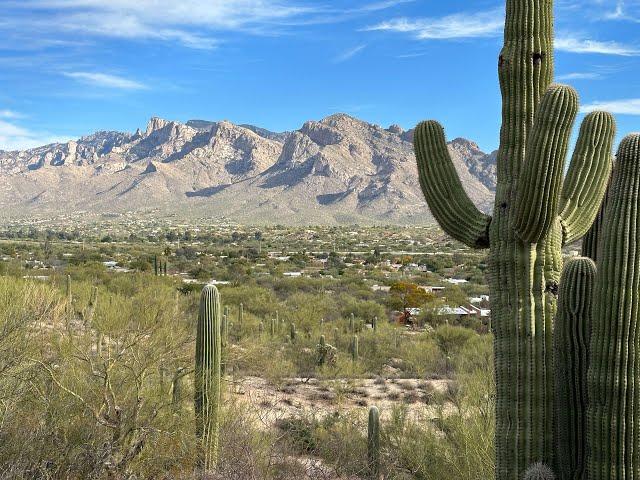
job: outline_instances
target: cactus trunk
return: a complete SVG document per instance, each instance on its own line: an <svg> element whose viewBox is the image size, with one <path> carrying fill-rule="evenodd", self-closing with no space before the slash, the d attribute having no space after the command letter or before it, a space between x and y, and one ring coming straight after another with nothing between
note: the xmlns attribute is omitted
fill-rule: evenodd
<svg viewBox="0 0 640 480"><path fill-rule="evenodd" d="M594 291L593 324L590 347L590 366L588 376L588 394L590 401L588 412L589 480L630 480L640 478L640 377L638 373L640 362L640 312L638 305L640 298L640 204L640 133L624 138L620 146L604 219L600 244L601 249Z"/></svg>
<svg viewBox="0 0 640 480"><path fill-rule="evenodd" d="M577 94L569 87L551 84L553 76L553 0L507 0L504 42L498 66L503 103L503 118L497 162L497 187L493 217L480 212L465 193L448 152L442 127L435 121L424 122L416 128L415 146L422 189L434 216L445 231L470 247L490 249L487 277L491 294L492 325L495 341L496 413L496 478L500 480L521 480L528 467L538 462L553 465L554 378L552 330L562 263L561 247L580 239L587 231L596 216L605 191L611 169L611 150L615 129L612 116L601 112L590 113L584 120L570 167L563 183L564 166L572 127L578 108Z"/></svg>
<svg viewBox="0 0 640 480"><path fill-rule="evenodd" d="M215 286L207 285L203 290L201 295L196 338L195 371L194 379L195 383L195 400L196 436L198 440L199 454L199 464L204 472L209 472L214 468L217 462L219 426L219 416L221 392L221 314L219 292Z"/></svg>
<svg viewBox="0 0 640 480"><path fill-rule="evenodd" d="M352 358L353 362L357 362L357 361L359 357L359 340L357 335L354 335L352 340L351 349Z"/></svg>
<svg viewBox="0 0 640 480"><path fill-rule="evenodd" d="M380 415L377 407L372 406L369 411L368 426L368 462L370 477L371 480L380 480Z"/></svg>
<svg viewBox="0 0 640 480"><path fill-rule="evenodd" d="M581 480L586 478L586 461L587 451L586 444L588 399L587 392L587 380L590 336L591 332L592 296L596 273L596 266L590 258L575 258L568 261L563 271L558 302L558 313L554 330L554 341L556 389L556 470L561 480Z"/></svg>

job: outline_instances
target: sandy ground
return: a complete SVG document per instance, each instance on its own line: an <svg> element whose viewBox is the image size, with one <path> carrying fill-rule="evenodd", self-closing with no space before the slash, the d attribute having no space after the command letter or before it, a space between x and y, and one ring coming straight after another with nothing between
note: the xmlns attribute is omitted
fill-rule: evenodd
<svg viewBox="0 0 640 480"><path fill-rule="evenodd" d="M336 412L343 413L354 410L364 410L373 405L379 407L383 419L389 417L394 407L400 404L406 405L409 415L416 419L434 417L436 413L436 407L432 405L433 395L444 394L452 382L448 380L398 379L386 379L382 378L372 379L326 380L290 378L277 387L261 377L246 377L232 380L230 390L236 399L249 403L261 422L267 428L272 427L279 419L311 414L322 416Z"/></svg>

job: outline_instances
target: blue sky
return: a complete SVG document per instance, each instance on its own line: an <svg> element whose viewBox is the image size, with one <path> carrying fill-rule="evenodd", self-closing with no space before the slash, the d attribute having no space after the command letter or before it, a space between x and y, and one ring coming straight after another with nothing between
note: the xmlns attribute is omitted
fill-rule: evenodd
<svg viewBox="0 0 640 480"><path fill-rule="evenodd" d="M501 43L504 1L487 0L1 0L0 11L0 149L23 148L77 137L98 130L133 130L144 127L151 115L182 121L195 118L250 123L278 131L299 128L303 122L341 111L386 126L395 122L409 129L422 119L435 118L443 122L450 138L461 136L477 141L486 151L497 147L501 110L495 63ZM640 0L556 0L557 79L577 87L585 110L602 106L616 114L621 132L640 130Z"/></svg>

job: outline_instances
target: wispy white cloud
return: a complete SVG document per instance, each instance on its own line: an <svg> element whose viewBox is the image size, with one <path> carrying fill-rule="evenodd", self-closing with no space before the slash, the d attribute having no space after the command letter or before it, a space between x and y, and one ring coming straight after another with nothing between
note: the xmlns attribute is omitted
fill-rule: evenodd
<svg viewBox="0 0 640 480"><path fill-rule="evenodd" d="M555 78L560 81L584 80L594 80L602 78L601 74L593 72L573 72L575 73L570 73L559 75Z"/></svg>
<svg viewBox="0 0 640 480"><path fill-rule="evenodd" d="M335 63L339 63L344 62L354 57L359 54L367 48L367 44L362 44L349 49L343 52L333 59Z"/></svg>
<svg viewBox="0 0 640 480"><path fill-rule="evenodd" d="M588 113L597 110L602 110L607 111L613 114L624 115L640 115L640 98L633 98L627 99L605 101L596 101L581 107L581 112Z"/></svg>
<svg viewBox="0 0 640 480"><path fill-rule="evenodd" d="M471 13L460 13L439 17L411 19L405 18L392 19L366 28L367 31L388 31L409 34L420 40L489 37L498 36L504 29L504 14L501 8L491 11Z"/></svg>
<svg viewBox="0 0 640 480"><path fill-rule="evenodd" d="M295 5L288 0L182 0L178 2L171 0L34 0L27 2L9 1L5 6L23 14L19 20L38 27L40 32L80 33L92 36L132 39L158 39L177 43L191 48L210 49L218 45L217 33L224 31L267 31L269 27L308 14L319 11L319 8Z"/></svg>
<svg viewBox="0 0 640 480"><path fill-rule="evenodd" d="M617 56L636 56L640 55L640 49L634 46L620 43L615 41L600 41L588 39L582 39L574 37L564 36L556 39L555 44L555 48L560 51L584 54L599 54Z"/></svg>
<svg viewBox="0 0 640 480"><path fill-rule="evenodd" d="M385 1L380 1L368 4L361 7L355 10L362 12L371 12L389 9L400 5L414 2L416 0L387 0Z"/></svg>
<svg viewBox="0 0 640 480"><path fill-rule="evenodd" d="M15 111L7 109L0 109L0 118L9 119L15 119L24 118L24 115Z"/></svg>
<svg viewBox="0 0 640 480"><path fill-rule="evenodd" d="M95 86L115 89L128 90L138 90L147 89L147 86L139 82L120 76L108 74L91 72L65 72L63 75Z"/></svg>
<svg viewBox="0 0 640 480"><path fill-rule="evenodd" d="M0 120L0 150L9 151L29 149L48 144L65 142L71 139L67 137L62 137L40 132L35 132L19 126L14 123L3 120Z"/></svg>

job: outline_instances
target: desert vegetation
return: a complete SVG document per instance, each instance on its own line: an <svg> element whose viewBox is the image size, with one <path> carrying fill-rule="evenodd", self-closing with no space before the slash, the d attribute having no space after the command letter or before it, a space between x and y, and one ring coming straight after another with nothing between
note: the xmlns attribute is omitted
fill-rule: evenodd
<svg viewBox="0 0 640 480"><path fill-rule="evenodd" d="M218 283L220 348L219 411L212 420L218 427L217 448L208 470L223 478L371 478L368 433L369 408L379 408L376 467L385 478L447 478L453 468L464 478L475 478L479 465L489 474L493 466L494 393L492 379L492 341L486 317L466 318L438 310L450 301L470 305L470 299L481 296L485 288L472 279L480 277L481 259L461 245L437 245L432 229L418 230L411 248L406 249L403 231L389 232L387 243L362 251L284 255L288 250L314 251L310 244L321 240L334 247L331 236L352 238L347 229L318 233L274 227L257 234L239 227L227 237L224 225L208 233L208 245L191 233L145 240L113 238L109 243L92 237L90 228L79 228L76 238L52 231L27 232L14 228L0 244L3 255L1 284L1 423L0 471L6 478L192 478L202 468L201 445L196 435L197 345L201 290L214 277ZM424 290L425 276L441 289L429 294ZM378 232L362 228L358 233L359 243ZM400 314L419 307L411 324ZM459 286L445 281L452 277L470 279ZM292 278L284 274L297 267L304 275ZM429 262L430 274L415 270ZM457 453L461 447L469 453L464 459ZM441 256L427 254L444 249L448 251ZM258 236L265 247L255 247Z"/></svg>

